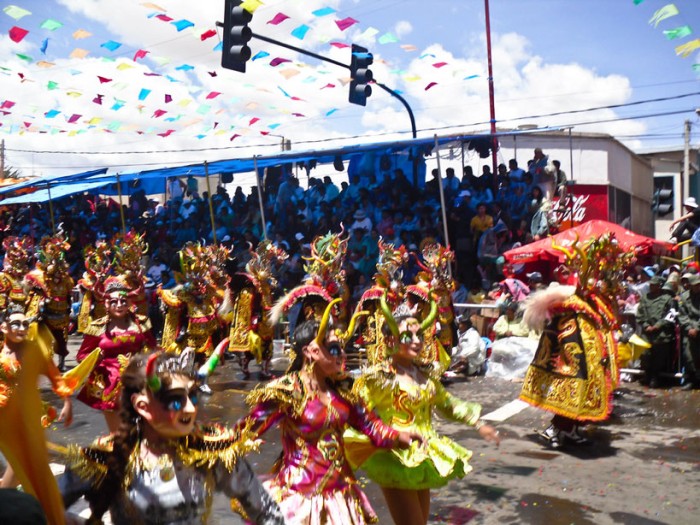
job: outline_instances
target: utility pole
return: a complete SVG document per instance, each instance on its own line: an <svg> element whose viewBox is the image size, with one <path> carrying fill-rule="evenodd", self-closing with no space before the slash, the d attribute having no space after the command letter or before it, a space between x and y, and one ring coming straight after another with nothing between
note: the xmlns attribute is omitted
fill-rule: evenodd
<svg viewBox="0 0 700 525"><path fill-rule="evenodd" d="M684 158L683 173L681 179L680 195L681 201L681 206L677 209L683 210L683 203L689 196L689 183L690 161L690 137L691 125L690 120L686 120L684 124Z"/></svg>
<svg viewBox="0 0 700 525"><path fill-rule="evenodd" d="M489 100L490 106L490 121L492 161L492 177L493 175L492 187L497 190L497 148L498 140L496 136L496 119L495 110L494 91L493 72L491 46L490 17L489 0L484 0L485 8L485 27L486 33L487 55L488 77Z"/></svg>

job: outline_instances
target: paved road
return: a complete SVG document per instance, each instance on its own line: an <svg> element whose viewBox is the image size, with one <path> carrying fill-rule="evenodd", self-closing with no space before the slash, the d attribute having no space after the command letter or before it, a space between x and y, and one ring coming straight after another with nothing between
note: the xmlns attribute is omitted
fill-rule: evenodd
<svg viewBox="0 0 700 525"><path fill-rule="evenodd" d="M552 451L543 446L535 432L548 425L549 415L530 407L515 407L511 416L497 424L504 439L499 449L483 441L474 431L462 425L438 420L438 430L475 452L471 462L473 469L464 480L454 481L444 488L433 492L430 524L487 524L608 525L697 524L700 488L700 391L683 392L676 388L652 391L635 383L621 385L614 415L606 424L592 426L587 430L595 445L562 451ZM244 413L243 394L255 385L255 380L243 381L235 363L227 362L214 375L211 382L214 393L205 403L201 417L223 422L233 422ZM520 389L520 384L491 378L475 378L449 385L449 390L458 397L481 402L486 414L505 406L512 407ZM87 443L106 429L99 413L75 402L75 424L69 429L58 428L49 432L49 439L59 443ZM258 472L266 472L280 451L278 433L272 429L266 436L267 441L259 455L249 458ZM378 487L368 482L366 490L383 523L392 523ZM215 519L219 523L242 523L228 511L228 501L218 497L215 501ZM279 361L276 368L282 372L286 363Z"/></svg>

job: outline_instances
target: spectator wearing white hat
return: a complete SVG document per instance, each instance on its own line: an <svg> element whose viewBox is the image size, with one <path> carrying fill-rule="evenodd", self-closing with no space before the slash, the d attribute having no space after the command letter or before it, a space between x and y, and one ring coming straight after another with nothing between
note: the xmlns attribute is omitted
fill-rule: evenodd
<svg viewBox="0 0 700 525"><path fill-rule="evenodd" d="M700 225L700 209L696 201L695 197L689 197L683 203L686 213L672 222L669 228L672 236L670 242L675 244L682 242L691 238L693 234Z"/></svg>
<svg viewBox="0 0 700 525"><path fill-rule="evenodd" d="M367 232L371 231L372 227L372 221L368 218L364 209L358 209L353 216L354 221L350 227L351 232L357 229L362 228Z"/></svg>

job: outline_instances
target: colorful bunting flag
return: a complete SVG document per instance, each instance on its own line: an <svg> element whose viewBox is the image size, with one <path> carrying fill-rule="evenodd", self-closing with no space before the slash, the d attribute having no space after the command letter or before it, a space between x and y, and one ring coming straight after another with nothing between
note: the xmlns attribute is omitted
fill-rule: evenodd
<svg viewBox="0 0 700 525"><path fill-rule="evenodd" d="M102 101L104 96L105 95L97 94L95 98L91 101L94 103L100 105L102 105Z"/></svg>
<svg viewBox="0 0 700 525"><path fill-rule="evenodd" d="M12 5L8 5L3 10L7 15L16 20L20 19L31 14L31 12L20 7Z"/></svg>
<svg viewBox="0 0 700 525"><path fill-rule="evenodd" d="M351 47L350 45L342 42L332 42L329 44L333 47L340 49Z"/></svg>
<svg viewBox="0 0 700 525"><path fill-rule="evenodd" d="M654 27L658 27L658 24L662 21L666 19L679 14L677 7L673 4L668 4L656 11L648 23L654 25Z"/></svg>
<svg viewBox="0 0 700 525"><path fill-rule="evenodd" d="M274 16L274 17L266 22L268 24L273 25L277 25L290 18L286 14L279 12Z"/></svg>
<svg viewBox="0 0 700 525"><path fill-rule="evenodd" d="M39 26L43 29L49 30L50 31L54 31L62 27L64 25L60 22L52 19L47 19Z"/></svg>
<svg viewBox="0 0 700 525"><path fill-rule="evenodd" d="M151 90L150 89L142 88L139 93L138 98L138 100L142 101L146 99L151 92Z"/></svg>
<svg viewBox="0 0 700 525"><path fill-rule="evenodd" d="M262 5L263 5L261 1L259 0L243 0L240 4L242 8L251 13L253 13Z"/></svg>
<svg viewBox="0 0 700 525"><path fill-rule="evenodd" d="M417 49L418 48L414 45L406 44L400 46L403 50L409 52L416 51Z"/></svg>
<svg viewBox="0 0 700 525"><path fill-rule="evenodd" d="M48 47L49 38L45 38L42 42L40 49L40 51L42 54L46 54L46 51Z"/></svg>
<svg viewBox="0 0 700 525"><path fill-rule="evenodd" d="M676 54L684 58L686 58L694 51L700 47L700 39L695 39L684 44L677 46L675 49Z"/></svg>
<svg viewBox="0 0 700 525"><path fill-rule="evenodd" d="M169 94L165 94L164 97L164 101L166 104L171 102L172 100L172 96Z"/></svg>
<svg viewBox="0 0 700 525"><path fill-rule="evenodd" d="M54 118L61 113L59 110L52 109L43 114L45 117L50 119Z"/></svg>
<svg viewBox="0 0 700 525"><path fill-rule="evenodd" d="M134 53L133 61L135 61L140 58L143 58L150 52L142 49L138 49L140 50L137 50L135 54Z"/></svg>
<svg viewBox="0 0 700 525"><path fill-rule="evenodd" d="M633 0L635 6L636 5L642 4L641 3L645 0Z"/></svg>
<svg viewBox="0 0 700 525"><path fill-rule="evenodd" d="M175 69L181 71L189 71L194 69L194 66L187 64L183 64L181 65L176 67Z"/></svg>
<svg viewBox="0 0 700 525"><path fill-rule="evenodd" d="M692 34L692 30L689 25L684 25L671 30L664 30L663 33L668 40L678 39L679 38L683 38Z"/></svg>
<svg viewBox="0 0 700 525"><path fill-rule="evenodd" d="M203 41L209 38L216 36L216 31L212 29L209 29L200 35L200 40Z"/></svg>
<svg viewBox="0 0 700 525"><path fill-rule="evenodd" d="M165 110L158 109L154 111L152 118L158 118L167 113L167 111Z"/></svg>
<svg viewBox="0 0 700 525"><path fill-rule="evenodd" d="M338 111L338 108L334 108L326 112L325 116L327 117L331 115L337 111Z"/></svg>
<svg viewBox="0 0 700 525"><path fill-rule="evenodd" d="M73 123L77 122L82 115L78 114L74 114L66 121L69 123Z"/></svg>
<svg viewBox="0 0 700 525"><path fill-rule="evenodd" d="M84 39L92 36L92 33L82 29L78 29L72 34L73 38L77 40L80 39Z"/></svg>
<svg viewBox="0 0 700 525"><path fill-rule="evenodd" d="M305 37L310 28L306 25L301 24L303 25L299 26L293 30L292 29L291 35L298 39L303 40Z"/></svg>
<svg viewBox="0 0 700 525"><path fill-rule="evenodd" d="M213 92L208 93L206 97L206 99L213 99L222 94L220 92L212 91Z"/></svg>
<svg viewBox="0 0 700 525"><path fill-rule="evenodd" d="M190 27L194 27L194 23L188 20L184 19L180 20L171 22L171 24L175 26L178 32L180 32Z"/></svg>
<svg viewBox="0 0 700 525"><path fill-rule="evenodd" d="M108 83L112 81L112 79L101 76L98 75L97 77L98 79L101 84Z"/></svg>
<svg viewBox="0 0 700 525"><path fill-rule="evenodd" d="M76 48L69 54L70 58L79 59L85 58L89 53L89 51L81 48Z"/></svg>
<svg viewBox="0 0 700 525"><path fill-rule="evenodd" d="M24 38L29 32L28 30L21 28L17 26L13 26L8 32L10 38L13 42L17 43L21 42Z"/></svg>
<svg viewBox="0 0 700 525"><path fill-rule="evenodd" d="M436 85L438 84L435 82L431 82L423 89L426 91L430 89Z"/></svg>
<svg viewBox="0 0 700 525"><path fill-rule="evenodd" d="M445 62L438 62L433 64L433 67L438 68L438 69L448 64Z"/></svg>
<svg viewBox="0 0 700 525"><path fill-rule="evenodd" d="M170 22L174 20L173 18L168 16L164 14L158 14L153 17L165 22Z"/></svg>
<svg viewBox="0 0 700 525"><path fill-rule="evenodd" d="M379 37L378 42L381 44L386 44L398 42L398 38L394 35L393 34L388 32L383 35Z"/></svg>
<svg viewBox="0 0 700 525"><path fill-rule="evenodd" d="M50 62L42 60L43 61L39 61L35 64L39 67L44 68L49 68L55 66L55 63Z"/></svg>
<svg viewBox="0 0 700 525"><path fill-rule="evenodd" d="M162 133L158 133L157 135L165 138L166 137L167 137L176 131L172 129L168 129L168 130Z"/></svg>
<svg viewBox="0 0 700 525"><path fill-rule="evenodd" d="M336 10L330 7L325 7L316 10L312 12L313 15L317 17L327 16L336 12Z"/></svg>
<svg viewBox="0 0 700 525"><path fill-rule="evenodd" d="M142 3L143 6L153 10L165 12L167 10L153 3L148 2L146 3Z"/></svg>
<svg viewBox="0 0 700 525"><path fill-rule="evenodd" d="M270 61L270 66L275 67L283 63L290 62L292 62L290 60L279 57L275 58Z"/></svg>
<svg viewBox="0 0 700 525"><path fill-rule="evenodd" d="M110 40L106 42L105 42L100 45L100 47L106 48L108 50L113 52L114 51L119 48L122 44L118 42L112 41L114 40Z"/></svg>
<svg viewBox="0 0 700 525"><path fill-rule="evenodd" d="M335 22L337 26L341 31L345 31L346 30L353 25L359 22L351 17L347 17L341 20L336 20Z"/></svg>

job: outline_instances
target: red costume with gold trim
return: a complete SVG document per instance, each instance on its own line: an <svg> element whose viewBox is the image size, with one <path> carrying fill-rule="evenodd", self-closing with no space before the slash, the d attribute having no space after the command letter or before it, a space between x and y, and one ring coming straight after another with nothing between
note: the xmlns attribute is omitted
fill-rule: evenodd
<svg viewBox="0 0 700 525"><path fill-rule="evenodd" d="M262 365L262 375L269 376L269 368L272 355L273 329L269 322L270 310L272 306L272 295L277 286L277 281L274 277L275 266L287 259L288 255L285 251L276 247L269 241L261 241L255 251L250 250L251 258L246 265L246 271L237 273L232 276L230 285L231 307L230 316L229 351L240 354L241 367L245 375L249 376L248 365L252 358Z"/></svg>
<svg viewBox="0 0 700 525"><path fill-rule="evenodd" d="M520 398L530 404L551 412L562 421L591 422L606 420L612 411L612 395L618 381L617 344L614 333L618 326L615 301L624 272L634 254L622 252L614 236L606 234L585 244L582 249L577 243L570 249L552 245L567 255L567 264L578 273L578 285L553 287L534 294L526 300L524 320L532 328L543 330L537 350L525 376Z"/></svg>

